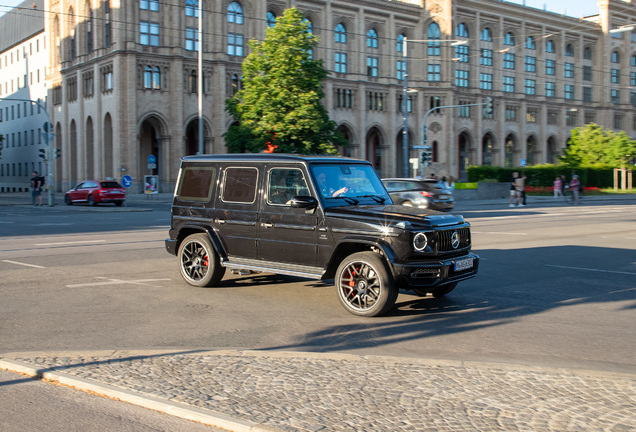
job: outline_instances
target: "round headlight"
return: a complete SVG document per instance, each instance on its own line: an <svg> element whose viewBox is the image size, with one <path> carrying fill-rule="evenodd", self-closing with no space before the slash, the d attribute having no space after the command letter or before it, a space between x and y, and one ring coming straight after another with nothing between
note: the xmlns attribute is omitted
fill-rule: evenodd
<svg viewBox="0 0 636 432"><path fill-rule="evenodd" d="M427 236L423 233L419 233L414 236L413 242L413 246L415 250L420 251L424 251L427 246Z"/></svg>

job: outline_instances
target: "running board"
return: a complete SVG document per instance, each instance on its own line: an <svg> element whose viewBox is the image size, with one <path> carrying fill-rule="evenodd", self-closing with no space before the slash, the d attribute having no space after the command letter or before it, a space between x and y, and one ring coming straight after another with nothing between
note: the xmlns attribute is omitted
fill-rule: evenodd
<svg viewBox="0 0 636 432"><path fill-rule="evenodd" d="M264 272L300 277L309 279L320 280L325 272L322 268L281 263L240 258L227 258L221 262L221 266L232 269L241 269Z"/></svg>

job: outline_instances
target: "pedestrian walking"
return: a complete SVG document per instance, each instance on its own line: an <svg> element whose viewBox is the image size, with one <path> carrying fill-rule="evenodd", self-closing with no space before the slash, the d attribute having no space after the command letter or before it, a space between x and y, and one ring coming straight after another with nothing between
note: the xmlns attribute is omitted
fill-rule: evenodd
<svg viewBox="0 0 636 432"><path fill-rule="evenodd" d="M522 205L525 206L526 206L526 198L525 187L525 183L527 179L527 177L524 172L522 177L523 181L523 184L521 192L522 198Z"/></svg>
<svg viewBox="0 0 636 432"><path fill-rule="evenodd" d="M514 172L510 181L510 200L509 207L515 207L514 203L516 196L517 191L516 184L516 180L518 177L518 173Z"/></svg>
<svg viewBox="0 0 636 432"><path fill-rule="evenodd" d="M32 205L37 206L41 206L41 190L43 182L43 178L39 176L39 172L35 171L32 173L31 184L31 193Z"/></svg>
<svg viewBox="0 0 636 432"><path fill-rule="evenodd" d="M563 183L560 177L556 177L555 181L554 182L554 198L556 198L560 196L563 196L562 187L563 189Z"/></svg>
<svg viewBox="0 0 636 432"><path fill-rule="evenodd" d="M516 193L517 201L517 207L522 207L525 205L522 201L525 187L525 175L521 178L517 173L517 177L515 180Z"/></svg>
<svg viewBox="0 0 636 432"><path fill-rule="evenodd" d="M571 182L570 183L570 191L572 192L574 200L574 205L579 205L580 203L579 199L580 195L579 196L580 192L579 188L580 186L580 182L578 176L579 175L574 175Z"/></svg>
<svg viewBox="0 0 636 432"><path fill-rule="evenodd" d="M566 180L566 179L565 175L561 175L561 191L562 195L565 195L565 191L566 187L568 184Z"/></svg>

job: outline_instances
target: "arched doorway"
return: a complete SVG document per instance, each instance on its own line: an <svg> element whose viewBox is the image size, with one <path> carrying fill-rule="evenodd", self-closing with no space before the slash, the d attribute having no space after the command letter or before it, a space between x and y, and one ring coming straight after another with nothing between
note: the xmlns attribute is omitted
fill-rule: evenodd
<svg viewBox="0 0 636 432"><path fill-rule="evenodd" d="M111 117L109 113L107 113L104 119L103 133L104 153L104 171L105 177L110 177L117 178L114 172L114 165L112 125L112 121Z"/></svg>
<svg viewBox="0 0 636 432"><path fill-rule="evenodd" d="M154 116L150 116L141 124L140 133L139 149L140 155L139 164L139 182L143 182L144 175L160 175L162 163L161 152L161 138L162 124L160 120ZM148 168L150 154L154 156L156 162L154 168ZM161 177L158 178L158 184L161 188Z"/></svg>
<svg viewBox="0 0 636 432"><path fill-rule="evenodd" d="M55 190L59 192L63 190L62 178L63 174L62 167L62 158L67 156L63 154L62 143L62 133L61 124L58 122L55 129L55 148L60 150L61 157L56 159L54 167L55 185Z"/></svg>
<svg viewBox="0 0 636 432"><path fill-rule="evenodd" d="M459 136L458 145L458 151L459 155L458 164L458 178L462 180L467 180L467 169L470 164L469 155L470 141L470 137L466 132L462 132Z"/></svg>
<svg viewBox="0 0 636 432"><path fill-rule="evenodd" d="M336 130L341 133L342 137L349 143L348 147L341 146L337 146L336 148L340 155L346 157L351 157L352 153L351 152L352 137L353 139L352 133L346 125L340 125Z"/></svg>
<svg viewBox="0 0 636 432"><path fill-rule="evenodd" d="M538 151L536 138L532 135L528 137L526 144L526 166L531 166L535 164L535 153Z"/></svg>
<svg viewBox="0 0 636 432"><path fill-rule="evenodd" d="M548 148L547 162L550 164L554 164L558 155L555 138L552 135L548 140L547 144Z"/></svg>
<svg viewBox="0 0 636 432"><path fill-rule="evenodd" d="M77 154L77 130L76 123L72 119L70 127L70 135L69 164L70 164L69 177L70 187L74 187L78 182Z"/></svg>
<svg viewBox="0 0 636 432"><path fill-rule="evenodd" d="M94 137L93 122L91 117L89 116L86 122L86 135L85 139L86 155L86 179L94 180Z"/></svg>
<svg viewBox="0 0 636 432"><path fill-rule="evenodd" d="M366 159L371 162L371 163L380 176L381 175L382 169L382 151L381 146L383 141L381 132L377 127L373 127L367 134L366 145Z"/></svg>
<svg viewBox="0 0 636 432"><path fill-rule="evenodd" d="M404 157L403 134L403 129L397 134L396 141L396 177L404 177ZM413 145L413 133L408 129L408 134L407 147L410 149ZM406 163L408 164L407 177L411 177L411 167L407 159ZM407 156L410 155L410 151L407 150Z"/></svg>
<svg viewBox="0 0 636 432"><path fill-rule="evenodd" d="M513 134L509 134L506 138L505 143L505 155L504 166L508 168L512 168L516 165L515 160L514 154L516 147L516 139Z"/></svg>
<svg viewBox="0 0 636 432"><path fill-rule="evenodd" d="M494 137L491 133L486 133L482 140L482 165L487 166L492 166L494 146L495 142Z"/></svg>
<svg viewBox="0 0 636 432"><path fill-rule="evenodd" d="M185 156L196 155L199 151L199 145L198 118L195 118L190 122L186 128ZM205 140L205 130L204 132L204 142ZM205 154L205 148L204 151Z"/></svg>

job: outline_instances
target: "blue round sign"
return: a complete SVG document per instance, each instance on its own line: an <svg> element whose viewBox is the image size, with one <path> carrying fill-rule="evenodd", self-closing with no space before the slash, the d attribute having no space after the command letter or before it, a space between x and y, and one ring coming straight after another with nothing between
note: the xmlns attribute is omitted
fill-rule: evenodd
<svg viewBox="0 0 636 432"><path fill-rule="evenodd" d="M122 184L125 188L129 188L130 187L132 183L132 179L130 175L126 175L122 177Z"/></svg>
<svg viewBox="0 0 636 432"><path fill-rule="evenodd" d="M153 155L149 155L148 158L148 163L151 164L155 164L156 162L156 157Z"/></svg>

